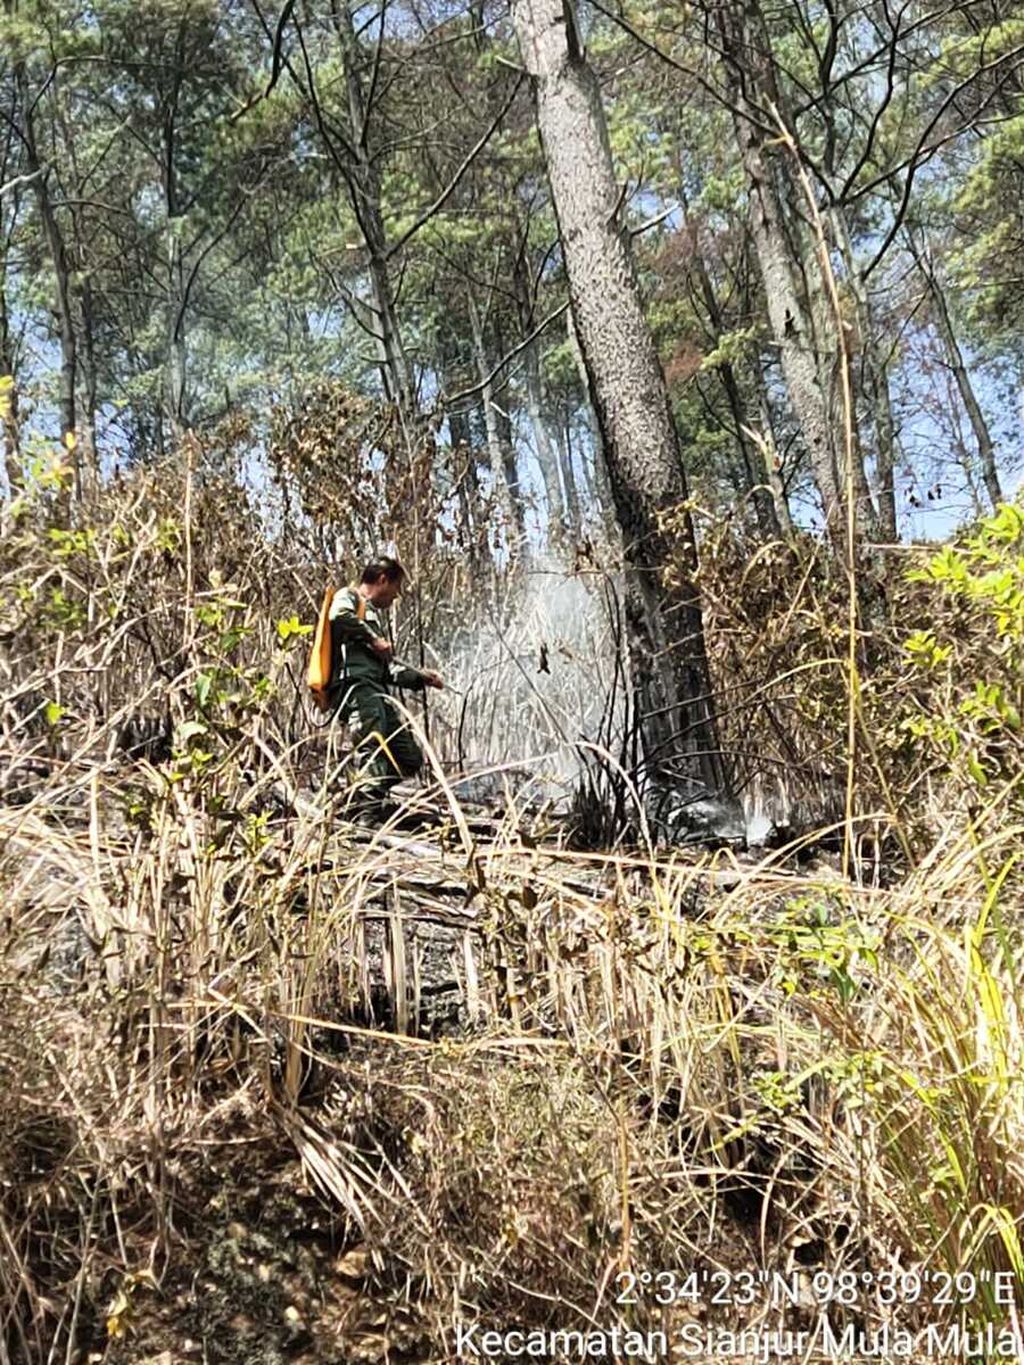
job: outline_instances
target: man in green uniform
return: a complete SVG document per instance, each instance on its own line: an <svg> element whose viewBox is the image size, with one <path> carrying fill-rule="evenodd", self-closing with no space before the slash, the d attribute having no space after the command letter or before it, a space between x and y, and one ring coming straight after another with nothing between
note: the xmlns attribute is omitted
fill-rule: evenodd
<svg viewBox="0 0 1024 1365"><path fill-rule="evenodd" d="M390 685L416 690L445 686L439 673L392 664L393 649L387 635L386 614L401 592L406 571L396 559L381 556L367 564L357 587L343 588L335 594L330 610L335 675L330 690L340 720L350 724L362 759L359 795L360 810L380 819L387 814L386 799L394 784L420 771L424 757L406 722L400 715L389 692Z"/></svg>

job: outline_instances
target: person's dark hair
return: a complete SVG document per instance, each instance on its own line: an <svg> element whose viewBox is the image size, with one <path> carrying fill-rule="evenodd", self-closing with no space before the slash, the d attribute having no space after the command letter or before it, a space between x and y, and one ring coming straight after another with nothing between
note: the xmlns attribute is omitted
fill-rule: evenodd
<svg viewBox="0 0 1024 1365"><path fill-rule="evenodd" d="M370 561L363 569L360 582L364 584L370 584L378 582L382 576L390 583L400 582L405 576L405 569L397 559L387 556L380 556Z"/></svg>

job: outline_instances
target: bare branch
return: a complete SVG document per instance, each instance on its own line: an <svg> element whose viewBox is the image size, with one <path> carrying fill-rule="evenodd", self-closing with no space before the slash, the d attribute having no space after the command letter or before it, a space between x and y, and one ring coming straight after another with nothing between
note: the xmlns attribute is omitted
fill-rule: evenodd
<svg viewBox="0 0 1024 1365"><path fill-rule="evenodd" d="M635 228L631 229L629 233L630 237L637 237L657 226L668 218L674 213L678 211L679 206L674 204L668 207L658 214L645 221Z"/></svg>
<svg viewBox="0 0 1024 1365"><path fill-rule="evenodd" d="M901 8L894 21L890 18L887 0L883 0L885 13L891 29L891 38L886 73L886 88L884 94L875 107L863 148L855 166L847 178L839 195L840 201L845 201L846 196L856 181L861 171L870 159L882 118L893 98L895 87L895 69L898 46L900 23L904 12Z"/></svg>
<svg viewBox="0 0 1024 1365"><path fill-rule="evenodd" d="M11 180L0 186L0 198L6 194L19 186L33 182L36 178L44 173L44 167L40 166L34 171L17 176Z"/></svg>
<svg viewBox="0 0 1024 1365"><path fill-rule="evenodd" d="M282 49L284 29L294 8L295 0L286 0L275 31L273 42L272 70L268 83L263 95L264 98L268 97L276 86L283 65L282 56Z"/></svg>
<svg viewBox="0 0 1024 1365"><path fill-rule="evenodd" d="M379 79L383 53L387 0L383 0L379 17L379 28L369 90L367 94L364 113L357 143L364 153L367 147L368 131Z"/></svg>
<svg viewBox="0 0 1024 1365"><path fill-rule="evenodd" d="M477 394L490 385L505 366L532 343L551 323L563 315L569 307L568 300L549 314L520 342L500 360L483 380L450 396L442 394L437 406L450 410L454 404Z"/></svg>
<svg viewBox="0 0 1024 1365"><path fill-rule="evenodd" d="M901 198L892 225L874 256L863 272L863 279L867 279L884 257L900 230L908 208L915 174L943 144L967 130L961 127L953 134L929 146L928 139L943 115L963 89L984 73L1001 65L1009 59L1024 54L1024 46L1019 46L988 63L980 66L946 96L923 131L916 147L908 161L908 170ZM988 106L1014 73L1012 68L1002 79L986 99L979 114Z"/></svg>
<svg viewBox="0 0 1024 1365"><path fill-rule="evenodd" d="M516 81L508 98L488 128L461 163L451 181L429 207L423 211L406 231L386 252L386 259L389 259L396 253L439 211L457 187L465 173L495 132L514 101L523 82L521 75Z"/></svg>

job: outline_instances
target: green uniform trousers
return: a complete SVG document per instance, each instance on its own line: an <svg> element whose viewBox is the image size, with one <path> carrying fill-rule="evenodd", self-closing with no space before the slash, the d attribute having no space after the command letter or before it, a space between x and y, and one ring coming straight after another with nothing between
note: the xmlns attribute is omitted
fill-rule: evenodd
<svg viewBox="0 0 1024 1365"><path fill-rule="evenodd" d="M355 774L360 797L368 803L385 800L392 787L406 777L415 775L423 766L423 754L407 723L399 713L389 692L374 683L355 681L341 686L337 719L350 726L356 746Z"/></svg>

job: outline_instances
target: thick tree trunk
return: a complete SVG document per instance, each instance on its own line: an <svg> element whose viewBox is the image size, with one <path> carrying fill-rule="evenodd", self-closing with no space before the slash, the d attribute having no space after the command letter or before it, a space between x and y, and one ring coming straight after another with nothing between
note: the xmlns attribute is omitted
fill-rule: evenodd
<svg viewBox="0 0 1024 1365"><path fill-rule="evenodd" d="M745 144L743 158L751 191L752 231L765 291L770 324L779 350L788 393L808 451L812 473L821 498L827 523L832 528L842 524L841 482L826 395L821 388L814 351L816 343L810 315L798 293L790 265L788 248L779 218L779 204L758 147L755 132L744 125L737 131Z"/></svg>
<svg viewBox="0 0 1024 1365"><path fill-rule="evenodd" d="M644 311L626 232L617 217L619 198L598 83L584 56L571 0L513 0L512 13L524 62L533 79L538 121L567 270L573 311L623 537L628 581L631 670L640 705L641 735L649 767L666 778L698 780L706 789L725 793L729 782L716 731L699 596L694 583L696 548L690 517L677 514L687 490L664 378ZM661 522L662 515L676 511L678 520L671 534ZM671 564L674 577L662 576Z"/></svg>

